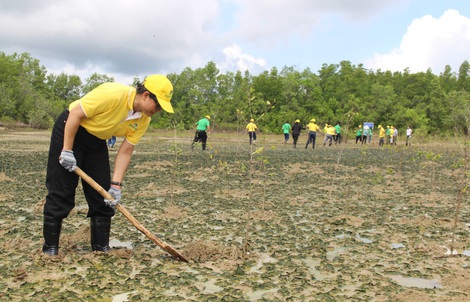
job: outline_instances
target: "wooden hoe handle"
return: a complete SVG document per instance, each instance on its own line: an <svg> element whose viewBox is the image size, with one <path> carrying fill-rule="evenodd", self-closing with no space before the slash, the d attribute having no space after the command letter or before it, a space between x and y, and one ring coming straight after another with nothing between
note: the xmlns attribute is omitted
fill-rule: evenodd
<svg viewBox="0 0 470 302"><path fill-rule="evenodd" d="M134 218L134 217L125 207L120 204L116 204L116 209L120 212L141 232L145 235L152 241L172 256L177 259L184 262L188 262L188 260L183 256L175 249L170 245L161 240L153 234ZM102 187L82 170L77 167L75 173L96 190L102 196L106 199L111 200L115 199Z"/></svg>

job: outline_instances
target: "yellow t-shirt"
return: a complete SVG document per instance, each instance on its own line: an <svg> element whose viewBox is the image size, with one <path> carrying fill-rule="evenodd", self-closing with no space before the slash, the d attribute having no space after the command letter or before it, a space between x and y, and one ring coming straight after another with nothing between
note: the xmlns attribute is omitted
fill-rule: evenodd
<svg viewBox="0 0 470 302"><path fill-rule="evenodd" d="M151 118L139 112L133 113L133 104L136 93L136 88L116 83L104 83L91 91L79 100L72 102L69 106L69 111L79 104L87 117L82 120L80 125L93 135L101 139L105 140L113 136L124 136L127 141L134 145L138 143L146 131L150 123Z"/></svg>
<svg viewBox="0 0 470 302"><path fill-rule="evenodd" d="M334 127L333 126L329 126L328 128L327 126L326 132L327 134L332 135L336 135L336 131Z"/></svg>
<svg viewBox="0 0 470 302"><path fill-rule="evenodd" d="M381 128L380 129L379 137L383 138L384 136L385 138L385 133L386 133L385 129L383 127Z"/></svg>
<svg viewBox="0 0 470 302"><path fill-rule="evenodd" d="M257 124L255 124L252 122L251 122L246 126L246 130L249 132L253 132L257 129L258 129L256 125Z"/></svg>
<svg viewBox="0 0 470 302"><path fill-rule="evenodd" d="M389 136L392 137L393 137L395 131L392 127L390 130Z"/></svg>
<svg viewBox="0 0 470 302"><path fill-rule="evenodd" d="M317 124L316 124L312 122L311 122L305 127L310 131L315 132L321 129L320 128Z"/></svg>

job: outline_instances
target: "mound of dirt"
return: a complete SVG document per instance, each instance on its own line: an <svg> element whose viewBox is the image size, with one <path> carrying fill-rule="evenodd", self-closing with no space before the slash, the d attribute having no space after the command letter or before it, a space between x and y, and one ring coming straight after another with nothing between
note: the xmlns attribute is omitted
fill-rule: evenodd
<svg viewBox="0 0 470 302"><path fill-rule="evenodd" d="M133 251L128 249L122 248L112 248L110 254L116 257L116 258L127 259L131 258L132 254L133 256Z"/></svg>
<svg viewBox="0 0 470 302"><path fill-rule="evenodd" d="M277 214L270 210L268 211L254 210L246 213L243 216L244 219L249 219L259 221L263 221L270 220L277 217Z"/></svg>
<svg viewBox="0 0 470 302"><path fill-rule="evenodd" d="M76 249L79 243L90 242L90 226L87 224L82 224L75 233L69 234L61 234L60 242L61 249L65 251L72 251Z"/></svg>
<svg viewBox="0 0 470 302"><path fill-rule="evenodd" d="M180 207L175 205L174 205L166 208L165 209L165 213L161 215L162 218L167 219L175 219L187 217L187 212Z"/></svg>
<svg viewBox="0 0 470 302"><path fill-rule="evenodd" d="M0 172L0 181L10 181L14 180L12 179L7 176L6 175L4 172Z"/></svg>
<svg viewBox="0 0 470 302"><path fill-rule="evenodd" d="M251 255L246 254L240 247L232 246L226 247L208 240L201 240L194 242L187 245L183 253L188 260L199 263L209 261L213 261L222 259L235 260L242 260L250 258Z"/></svg>

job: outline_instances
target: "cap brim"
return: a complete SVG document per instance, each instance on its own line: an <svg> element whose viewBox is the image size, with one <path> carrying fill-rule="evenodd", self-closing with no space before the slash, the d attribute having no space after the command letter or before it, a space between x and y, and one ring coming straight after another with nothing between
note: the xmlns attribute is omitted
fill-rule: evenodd
<svg viewBox="0 0 470 302"><path fill-rule="evenodd" d="M170 102L167 102L158 100L160 106L161 106L163 110L169 113L174 113L174 111L172 107ZM156 98L158 99L158 97Z"/></svg>

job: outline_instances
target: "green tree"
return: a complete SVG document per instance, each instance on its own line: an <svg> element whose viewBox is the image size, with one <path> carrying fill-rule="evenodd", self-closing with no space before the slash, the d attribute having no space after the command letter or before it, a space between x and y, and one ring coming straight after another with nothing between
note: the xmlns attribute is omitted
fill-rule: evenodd
<svg viewBox="0 0 470 302"><path fill-rule="evenodd" d="M452 91L446 98L448 104L450 109L448 114L445 118L445 122L446 128L451 130L451 131L460 135L469 135L470 119L470 93L466 91L460 90L462 91Z"/></svg>
<svg viewBox="0 0 470 302"><path fill-rule="evenodd" d="M458 85L457 81L457 77L455 73L454 73L449 65L446 65L445 68L444 72L440 74L439 79L440 85L444 92L447 93L457 90Z"/></svg>
<svg viewBox="0 0 470 302"><path fill-rule="evenodd" d="M13 93L12 88L8 87L6 83L0 83L0 120L7 121L13 121L13 117L16 110L16 103L13 98Z"/></svg>
<svg viewBox="0 0 470 302"><path fill-rule="evenodd" d="M89 77L85 80L85 84L82 87L82 93L83 95L89 92L100 85L107 82L114 82L114 77L103 74L99 74L95 72Z"/></svg>
<svg viewBox="0 0 470 302"><path fill-rule="evenodd" d="M459 69L458 82L457 80L458 85L458 89L467 91L468 93L470 90L470 79L469 74L470 68L470 64L466 59L461 65Z"/></svg>
<svg viewBox="0 0 470 302"><path fill-rule="evenodd" d="M46 86L50 95L54 96L62 100L67 104L80 98L81 88L82 83L80 77L76 75L68 75L64 73L59 74L61 75L56 75L52 74L47 76L47 81Z"/></svg>

